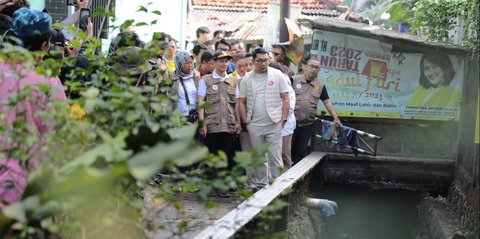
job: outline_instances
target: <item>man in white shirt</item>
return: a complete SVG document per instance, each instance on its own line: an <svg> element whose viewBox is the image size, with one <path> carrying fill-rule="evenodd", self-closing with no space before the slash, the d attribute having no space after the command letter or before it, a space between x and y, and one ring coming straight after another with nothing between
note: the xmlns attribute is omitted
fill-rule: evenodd
<svg viewBox="0 0 480 239"><path fill-rule="evenodd" d="M291 146L293 134L296 127L296 119L294 114L296 98L295 93L291 85L291 80L282 69L281 65L277 62L271 62L270 66L283 72L286 80L288 84L290 104L289 113L287 119L287 121L284 126L282 132L282 141L283 139L282 148L282 158L285 169L286 170L292 167Z"/></svg>
<svg viewBox="0 0 480 239"><path fill-rule="evenodd" d="M238 101L241 120L247 127L253 147L259 149L265 144L269 145L268 160L264 161L264 166L252 172L247 172L251 182L258 186L266 185L270 180L279 176L283 167L282 156L282 129L287 119L290 106L287 83L282 72L276 69L268 67L269 63L269 57L268 52L263 48L258 48L252 54L255 66L255 70L244 77L240 84Z"/></svg>

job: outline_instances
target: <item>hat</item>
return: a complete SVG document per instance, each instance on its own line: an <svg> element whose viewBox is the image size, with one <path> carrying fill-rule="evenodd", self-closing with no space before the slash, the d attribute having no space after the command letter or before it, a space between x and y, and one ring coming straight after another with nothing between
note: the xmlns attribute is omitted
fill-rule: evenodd
<svg viewBox="0 0 480 239"><path fill-rule="evenodd" d="M11 29L10 27L9 32L13 33L17 38L24 39L28 37L41 36L51 31L52 19L47 13L42 12L35 10L25 8L21 8L14 12L12 24Z"/></svg>
<svg viewBox="0 0 480 239"><path fill-rule="evenodd" d="M116 72L121 73L119 74L129 75L133 76L142 74L147 72L151 70L152 66L144 56L142 56L141 51L142 49L138 47L129 47L123 48L118 50L112 58L113 63L111 68Z"/></svg>
<svg viewBox="0 0 480 239"><path fill-rule="evenodd" d="M117 49L119 48L126 47L130 47L134 46L139 47L141 46L141 40L139 36L134 32L120 32L112 41L113 43Z"/></svg>
<svg viewBox="0 0 480 239"><path fill-rule="evenodd" d="M224 58L228 58L229 60L233 58L232 56L223 51L218 51L214 54L213 59L216 60Z"/></svg>

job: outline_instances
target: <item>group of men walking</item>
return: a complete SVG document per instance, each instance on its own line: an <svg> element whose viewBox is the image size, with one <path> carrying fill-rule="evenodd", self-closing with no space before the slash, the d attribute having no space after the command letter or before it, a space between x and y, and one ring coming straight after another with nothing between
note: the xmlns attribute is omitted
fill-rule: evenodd
<svg viewBox="0 0 480 239"><path fill-rule="evenodd" d="M302 74L297 75L292 78L280 70L270 67L272 57L270 52L263 48L258 48L251 52L253 60L253 69L242 77L235 78L227 74L228 63L232 58L227 52L217 51L214 56L215 67L212 73L204 76L200 81L198 88L199 124L199 133L204 139L204 143L212 153L224 151L229 161L229 168L233 167L233 159L235 152L235 137L240 134L249 136L240 139L242 150L261 149L264 145L268 145L268 153L260 168L246 169L250 187L261 187L280 175L285 169L298 162L307 155L308 144L317 111L317 104L321 99L337 125L341 124L322 82L317 78L320 68L320 62L315 59L306 59ZM296 118L293 123L293 137L291 134L286 136L282 132L289 118ZM291 140L284 141L285 137L290 137ZM292 152L293 159L289 159Z"/></svg>
<svg viewBox="0 0 480 239"><path fill-rule="evenodd" d="M164 67L169 72L167 76L173 83L170 91L178 97L173 106L191 123L198 121L199 126L197 140L202 142L214 154L223 151L228 159L228 170L235 166L234 156L239 144L242 151L250 151L255 148L259 152L263 152L263 146L268 145L265 161L253 163L262 167L246 169L250 187L260 187L268 183L306 156L308 152L308 144L313 131L318 102L321 100L337 125L341 124L323 84L317 77L320 70L320 61L306 57L302 62L301 73L296 76L288 66L285 49L281 46L273 46L271 50L251 45L248 53L243 42L222 40L224 35L216 31L215 40L210 40L208 28L198 28L197 33L197 40L192 42L192 51L177 51L175 47L166 48L163 56L159 56L160 61L156 60L156 67L172 62L173 68ZM150 44L158 44L161 50L167 42L175 45L176 41L166 34ZM214 49L210 49L210 42L214 42Z"/></svg>

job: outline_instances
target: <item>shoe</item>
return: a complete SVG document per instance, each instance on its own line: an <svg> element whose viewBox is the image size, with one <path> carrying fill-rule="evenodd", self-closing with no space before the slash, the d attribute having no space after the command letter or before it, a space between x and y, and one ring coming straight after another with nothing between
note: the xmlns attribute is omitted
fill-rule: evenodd
<svg viewBox="0 0 480 239"><path fill-rule="evenodd" d="M158 174L154 176L149 183L149 184L153 186L162 184L163 183L163 179L161 175L159 174Z"/></svg>
<svg viewBox="0 0 480 239"><path fill-rule="evenodd" d="M230 198L230 194L228 192L217 190L219 189L213 189L213 191L209 194L207 195L210 197L215 197L226 198Z"/></svg>

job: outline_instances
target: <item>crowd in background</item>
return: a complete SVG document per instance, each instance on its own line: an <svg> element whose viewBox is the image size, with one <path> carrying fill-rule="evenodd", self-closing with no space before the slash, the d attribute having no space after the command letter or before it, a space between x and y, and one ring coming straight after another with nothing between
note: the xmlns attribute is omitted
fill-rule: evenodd
<svg viewBox="0 0 480 239"><path fill-rule="evenodd" d="M308 142L312 133L318 101L322 100L337 125L341 125L323 84L317 77L320 69L320 63L315 59L310 59L308 55L303 58L296 74L292 71L284 46L275 45L268 49L252 43L248 47L240 40L226 40L226 31L218 30L212 33L207 27L199 27L196 32L196 39L188 44L187 51L179 51L179 42L167 33L154 33L150 42L143 42L135 32L135 26L121 27L119 34L113 38L108 53L109 65L113 72L136 79L133 83L138 88L155 81L156 87L169 87L168 93L175 97L171 110L177 110L186 122L198 124L197 142L205 145L211 153L225 152L228 159L227 169L233 168L235 164L234 158L235 152L259 149L264 145L268 145L267 155L259 168L245 169L249 180L248 187L257 188L264 186L307 155ZM35 73L35 69L25 69L23 84L47 83L57 89L54 98L66 101L67 97L79 97L78 93L61 86L69 82L88 82L95 69L91 67L97 58L90 56L96 52L86 53L85 46L94 35L90 18L85 31L87 36L79 49L73 48L71 40L62 30L52 27L52 19L46 11L42 12L28 9L28 0L14 0L0 6L0 30L2 45L11 44L19 46L29 51L39 51L50 52L44 58L73 59L74 65L68 64L62 65L59 77L46 77ZM2 191L2 201L13 202L18 201L26 182L27 170L16 164L16 160L2 159L3 172L15 172L1 175L2 184L12 179L18 181L16 193L9 195ZM0 86L2 100L6 98L20 79L4 75L14 66L22 63L3 60L0 68L2 72ZM42 132L52 130L47 124L36 119L35 116L41 109L31 106L32 122L38 129L38 137L42 138ZM155 55L147 57L141 53L143 48L155 48ZM88 6L88 0L76 0L77 11ZM7 120L13 122L15 109L11 109ZM70 74L83 68L89 74ZM75 22L78 18L78 13L72 16Z"/></svg>

